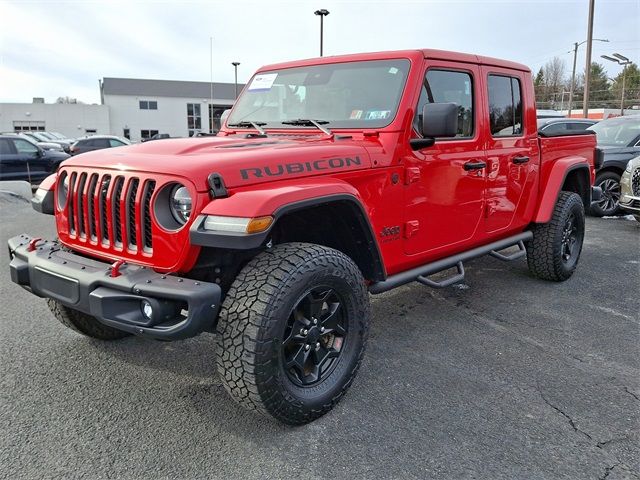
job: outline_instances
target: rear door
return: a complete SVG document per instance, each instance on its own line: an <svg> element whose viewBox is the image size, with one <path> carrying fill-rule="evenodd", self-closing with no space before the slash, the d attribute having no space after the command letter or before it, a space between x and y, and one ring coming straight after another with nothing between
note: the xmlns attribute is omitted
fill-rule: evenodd
<svg viewBox="0 0 640 480"><path fill-rule="evenodd" d="M477 65L434 61L430 60L424 78L414 120L414 136L419 137L419 124L424 103L451 102L458 104L458 132L455 138L438 138L433 146L413 152L405 158L405 223L404 227L405 253L414 254L459 249L467 241L473 237L482 219L485 185L483 140L479 120L481 100L478 90L480 72Z"/></svg>
<svg viewBox="0 0 640 480"><path fill-rule="evenodd" d="M485 220L485 232L490 233L514 229L527 222L527 200L533 192L539 160L536 124L530 125L524 123L530 120L523 107L528 100L524 72L495 67L483 66L481 68L487 92L486 101L489 127L486 131L484 149L486 153L487 173Z"/></svg>

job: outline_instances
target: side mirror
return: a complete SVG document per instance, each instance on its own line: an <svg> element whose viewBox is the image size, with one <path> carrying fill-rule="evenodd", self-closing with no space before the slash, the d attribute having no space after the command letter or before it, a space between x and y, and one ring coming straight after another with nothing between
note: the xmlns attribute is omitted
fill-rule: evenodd
<svg viewBox="0 0 640 480"><path fill-rule="evenodd" d="M413 139L410 141L412 149L417 150L431 146L435 143L435 138L442 137L455 137L458 129L458 105L455 103L428 103L424 105L421 117L420 129L424 138L420 139Z"/></svg>

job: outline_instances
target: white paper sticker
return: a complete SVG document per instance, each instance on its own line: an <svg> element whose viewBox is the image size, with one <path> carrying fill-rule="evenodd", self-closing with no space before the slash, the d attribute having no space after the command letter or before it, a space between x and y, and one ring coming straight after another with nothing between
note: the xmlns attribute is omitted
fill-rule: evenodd
<svg viewBox="0 0 640 480"><path fill-rule="evenodd" d="M271 74L259 74L255 76L251 84L248 89L249 91L266 90L270 90L278 74L276 72Z"/></svg>

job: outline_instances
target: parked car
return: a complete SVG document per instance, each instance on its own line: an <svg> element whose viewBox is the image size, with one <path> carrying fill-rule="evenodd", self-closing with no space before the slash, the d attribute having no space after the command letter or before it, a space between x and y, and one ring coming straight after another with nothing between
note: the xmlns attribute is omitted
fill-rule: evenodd
<svg viewBox="0 0 640 480"><path fill-rule="evenodd" d="M636 220L640 222L640 156L637 156L629 161L621 178L621 185L620 208L624 211L633 215Z"/></svg>
<svg viewBox="0 0 640 480"><path fill-rule="evenodd" d="M589 127L597 123L597 121L592 119L562 118L546 118L537 120L538 132L547 136L551 136L559 134L566 134L585 130Z"/></svg>
<svg viewBox="0 0 640 480"><path fill-rule="evenodd" d="M76 141L71 147L70 152L72 155L76 155L87 152L97 150L124 146L126 145L130 145L130 141L124 138L106 135L95 135L89 137L83 138Z"/></svg>
<svg viewBox="0 0 640 480"><path fill-rule="evenodd" d="M52 143L56 144L60 146L64 152L69 153L71 144L74 142L70 139L60 139L47 132L39 131L23 131L21 133L30 137L34 140L38 142Z"/></svg>
<svg viewBox="0 0 640 480"><path fill-rule="evenodd" d="M101 150L72 158L39 187L42 211L55 216L57 240L40 240L41 232L9 239L11 279L47 301L52 314L69 329L106 342L134 334L164 340L182 339L206 332L217 332L217 368L224 387L240 404L289 424L307 424L332 409L349 388L362 362L371 320L370 293L378 294L412 282L440 289L465 280L464 263L487 253L504 262L525 258L532 276L560 283L576 272L585 234L584 210L599 190L592 190L596 137L588 131L547 138L538 134L531 72L526 66L487 57L436 50L409 50L328 57L267 66L259 70L239 97L219 137L176 139L124 148L115 168L113 155ZM408 365L415 376L424 374L424 365ZM289 93L306 88L305 94L290 102ZM435 279L432 275L454 269L457 273Z"/></svg>
<svg viewBox="0 0 640 480"><path fill-rule="evenodd" d="M597 201L593 203L590 210L592 215L599 216L611 216L620 212L619 204L621 191L620 186L621 177L629 161L640 154L640 115L610 118L597 123L587 129L596 132L598 145L603 154L602 165L598 168L595 185L602 189L602 197Z"/></svg>
<svg viewBox="0 0 640 480"><path fill-rule="evenodd" d="M71 156L66 153L52 150L46 150L42 148L35 142L27 137L16 134L0 135L0 180L25 180L31 183L38 183L57 170L61 162Z"/></svg>
<svg viewBox="0 0 640 480"><path fill-rule="evenodd" d="M45 150L52 150L56 151L63 152L63 148L59 144L50 142L46 142L38 140L31 136L27 134L29 132L2 132L0 135L17 135L26 138L30 141L35 142L40 147Z"/></svg>
<svg viewBox="0 0 640 480"><path fill-rule="evenodd" d="M167 133L158 133L156 134L155 134L149 138L143 138L140 142L145 142L162 139L167 139L171 138L169 134Z"/></svg>

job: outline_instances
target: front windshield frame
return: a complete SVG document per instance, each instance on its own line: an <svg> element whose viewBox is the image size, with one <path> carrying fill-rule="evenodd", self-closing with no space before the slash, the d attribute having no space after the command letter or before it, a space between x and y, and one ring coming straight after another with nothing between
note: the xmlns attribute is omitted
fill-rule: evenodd
<svg viewBox="0 0 640 480"><path fill-rule="evenodd" d="M406 90L413 61L405 57L392 58L337 62L277 68L257 72L246 85L225 122L225 127L231 129L251 129L247 127L230 127L241 122L267 123L262 128L269 129L298 129L313 130L318 128L312 125L290 125L282 122L303 119L310 119L318 121L331 130L336 129L356 130L385 128L394 122ZM332 118L324 112L308 112L307 89L329 85L337 71L352 72L360 68L372 70L379 69L381 73L386 69L389 75L400 75L396 77L387 77L388 81L396 80L395 89L389 91L388 98L375 98L385 107L381 109L351 109L348 113L350 106L337 102L332 105L322 105L326 108L340 107L350 117ZM255 109L256 101L254 94L264 93L264 90L251 91L251 87L256 77L273 75L277 75L265 93L271 95L273 87L278 86L281 94L268 108L278 108L279 118L260 117L259 112L269 100L268 96L262 99L262 105ZM287 96L298 95L298 89L304 87L303 98L299 100L304 113L294 114L284 114L284 108ZM298 85L278 83L278 78L294 78L297 74L302 79ZM326 83L315 83L313 79L318 77L321 69L332 73L323 75L328 79ZM349 85L345 84L343 90L330 92L341 94L344 102L352 99L352 95L346 95ZM246 112L248 106L254 106L254 111ZM315 110L321 110L316 99ZM359 89L359 94L365 89Z"/></svg>
<svg viewBox="0 0 640 480"><path fill-rule="evenodd" d="M599 146L610 147L626 147L635 145L640 135L640 116L638 116L637 123L619 118L615 118L610 121L605 120L592 125L587 129L595 132L597 136L597 142ZM603 134L605 129L616 130L613 135L605 137ZM620 141L615 141L619 137L621 132L624 132Z"/></svg>

